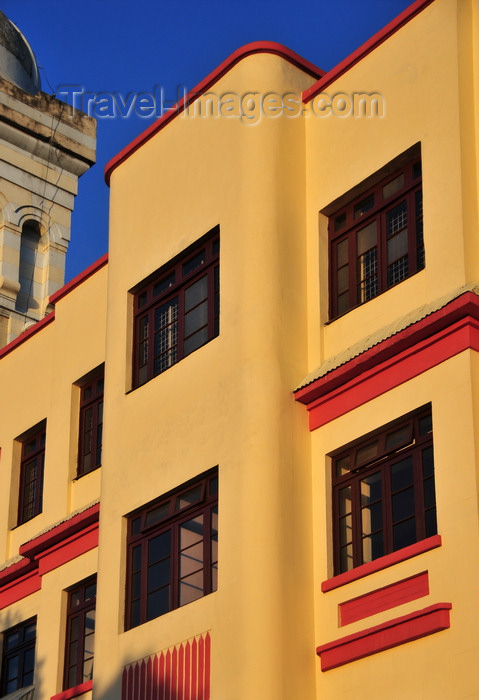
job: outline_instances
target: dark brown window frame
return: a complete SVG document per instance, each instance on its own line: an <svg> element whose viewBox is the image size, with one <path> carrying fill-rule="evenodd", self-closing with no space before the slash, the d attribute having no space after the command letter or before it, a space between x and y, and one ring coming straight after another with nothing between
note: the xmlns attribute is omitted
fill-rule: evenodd
<svg viewBox="0 0 479 700"><path fill-rule="evenodd" d="M217 226L198 241L153 274L131 291L134 296L133 389L141 386L219 335L219 226ZM199 294L207 295L190 302L187 294L193 295L193 289ZM188 309L188 303L193 303Z"/></svg>
<svg viewBox="0 0 479 700"><path fill-rule="evenodd" d="M102 435L103 423L104 372L104 364L91 373L78 383L80 387L79 435L77 473L77 478L95 470L101 466ZM89 448L87 443L88 433L90 434L88 442Z"/></svg>
<svg viewBox="0 0 479 700"><path fill-rule="evenodd" d="M43 493L44 467L46 441L46 421L43 421L17 440L22 444L21 453L18 516L18 525L23 524L42 513Z"/></svg>
<svg viewBox="0 0 479 700"><path fill-rule="evenodd" d="M214 592L217 588L218 496L218 468L213 468L131 514L127 518L127 563L125 629L130 629ZM195 540L194 528L200 519L202 536ZM184 592L192 594L188 600L180 598ZM193 532L193 543L189 542L189 532ZM185 543L180 541L185 533Z"/></svg>
<svg viewBox="0 0 479 700"><path fill-rule="evenodd" d="M66 621L65 654L63 690L79 686L93 677L93 665L94 653L86 649L87 639L91 645L91 636L94 644L95 626L93 617L93 632L87 633L87 615L96 609L96 574L68 589L68 597ZM94 587L94 595L87 597L88 591ZM72 635L76 632L76 638L72 639ZM86 666L90 670L85 672Z"/></svg>
<svg viewBox="0 0 479 700"><path fill-rule="evenodd" d="M20 689L33 685L34 681L35 652L36 640L36 616L14 626L2 632L3 644L0 685L0 693L1 697ZM9 661L14 658L18 658L18 671L16 676L9 680L7 677L7 669ZM14 638L18 633L21 637L16 645L9 648L9 639ZM27 661L27 654L33 650L33 662ZM16 680L15 687L8 687L13 680ZM31 628L34 627L33 637L31 635Z"/></svg>
<svg viewBox="0 0 479 700"><path fill-rule="evenodd" d="M422 188L421 159L419 147L414 147L353 190L322 212L328 214L330 314L332 320L367 302L423 269L425 264L422 217ZM360 252L359 232L365 232L376 223L376 245L365 242L365 248ZM395 239L397 248L401 247L400 235L407 229L407 247L398 258L388 261L388 252L393 255ZM384 195L384 188L403 177L403 184L388 195ZM395 223L401 226L388 237L388 226ZM404 203L406 211L399 211ZM406 212L406 224L403 220Z"/></svg>
<svg viewBox="0 0 479 700"><path fill-rule="evenodd" d="M434 475L433 437L431 406L427 405L369 434L332 454L333 533L334 553L334 574L340 574L431 536L437 533ZM412 534L412 520L414 525L414 534Z"/></svg>

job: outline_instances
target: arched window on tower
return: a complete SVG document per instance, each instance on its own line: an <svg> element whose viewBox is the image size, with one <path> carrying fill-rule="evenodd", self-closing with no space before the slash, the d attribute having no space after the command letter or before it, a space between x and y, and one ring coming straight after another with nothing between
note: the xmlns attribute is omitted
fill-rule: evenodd
<svg viewBox="0 0 479 700"><path fill-rule="evenodd" d="M37 291L39 286L38 271L36 276L35 271L40 269L40 262L41 256L39 248L41 235L40 231L39 222L32 220L25 222L22 228L20 250L19 277L20 289L17 296L16 305L16 310L20 312L28 314L29 311L38 311L39 307L38 299L39 295Z"/></svg>

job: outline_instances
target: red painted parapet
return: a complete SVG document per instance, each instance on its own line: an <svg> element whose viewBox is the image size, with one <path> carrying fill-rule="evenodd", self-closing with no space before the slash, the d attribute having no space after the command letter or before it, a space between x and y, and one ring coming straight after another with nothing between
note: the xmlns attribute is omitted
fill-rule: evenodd
<svg viewBox="0 0 479 700"><path fill-rule="evenodd" d="M210 634L206 633L128 665L122 671L122 691L121 700L210 700L210 651L211 645Z"/></svg>

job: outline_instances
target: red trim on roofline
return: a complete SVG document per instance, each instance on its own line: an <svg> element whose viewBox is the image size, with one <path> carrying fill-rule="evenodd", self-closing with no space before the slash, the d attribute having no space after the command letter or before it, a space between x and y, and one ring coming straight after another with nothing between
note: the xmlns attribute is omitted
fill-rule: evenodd
<svg viewBox="0 0 479 700"><path fill-rule="evenodd" d="M35 323L30 327L5 346L0 349L0 359L15 349L20 345L52 322L55 318L55 312L52 311L42 319Z"/></svg>
<svg viewBox="0 0 479 700"><path fill-rule="evenodd" d="M52 305L56 303L65 296L108 263L108 253L106 253L62 287L50 296L49 301Z"/></svg>
<svg viewBox="0 0 479 700"><path fill-rule="evenodd" d="M192 104L196 98L203 94L208 90L235 65L244 58L250 55L258 53L267 53L279 56L301 70L316 78L320 78L326 73L290 49L276 42L261 41L247 44L234 52L196 86L170 110L164 114L107 163L105 170L105 182L109 185L112 172L117 167L154 135L163 128L185 109L186 105Z"/></svg>
<svg viewBox="0 0 479 700"><path fill-rule="evenodd" d="M417 0L352 53L323 76L313 85L302 93L303 102L307 103L320 93L328 86L351 68L406 24L435 0Z"/></svg>

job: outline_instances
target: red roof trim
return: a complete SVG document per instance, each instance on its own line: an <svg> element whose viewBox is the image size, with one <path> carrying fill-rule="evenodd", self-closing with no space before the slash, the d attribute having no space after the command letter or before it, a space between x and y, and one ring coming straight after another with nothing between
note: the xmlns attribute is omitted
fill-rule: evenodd
<svg viewBox="0 0 479 700"><path fill-rule="evenodd" d="M473 292L468 291L461 295L447 304L443 307L365 351L307 385L294 392L296 400L306 405L310 405L314 401L345 385L349 381L357 377L367 371L378 367L379 363L398 357L399 353L409 349L459 321L468 317L479 320L479 297Z"/></svg>
<svg viewBox="0 0 479 700"><path fill-rule="evenodd" d="M249 55L260 53L267 53L279 56L301 70L316 78L321 78L325 73L295 52L276 42L262 41L250 43L240 48L233 53L214 70L209 74L183 98L177 103L176 108L170 110L163 115L107 163L105 170L105 181L109 185L112 172L117 167L154 135L185 110L185 105L189 105L198 97L206 92L236 64Z"/></svg>
<svg viewBox="0 0 479 700"><path fill-rule="evenodd" d="M97 503L65 521L55 526L48 531L36 537L20 546L19 550L19 554L32 559L40 553L64 540L69 537L78 533L99 520L100 503Z"/></svg>
<svg viewBox="0 0 479 700"><path fill-rule="evenodd" d="M332 69L319 79L319 81L303 92L302 97L304 103L308 102L357 63L390 37L435 0L417 0L413 3L388 24Z"/></svg>
<svg viewBox="0 0 479 700"><path fill-rule="evenodd" d="M55 312L53 311L26 330L4 347L0 349L0 359L12 351L52 322L55 318Z"/></svg>
<svg viewBox="0 0 479 700"><path fill-rule="evenodd" d="M108 252L80 273L70 281L50 296L49 302L52 304L58 303L57 302L95 273L108 263Z"/></svg>

